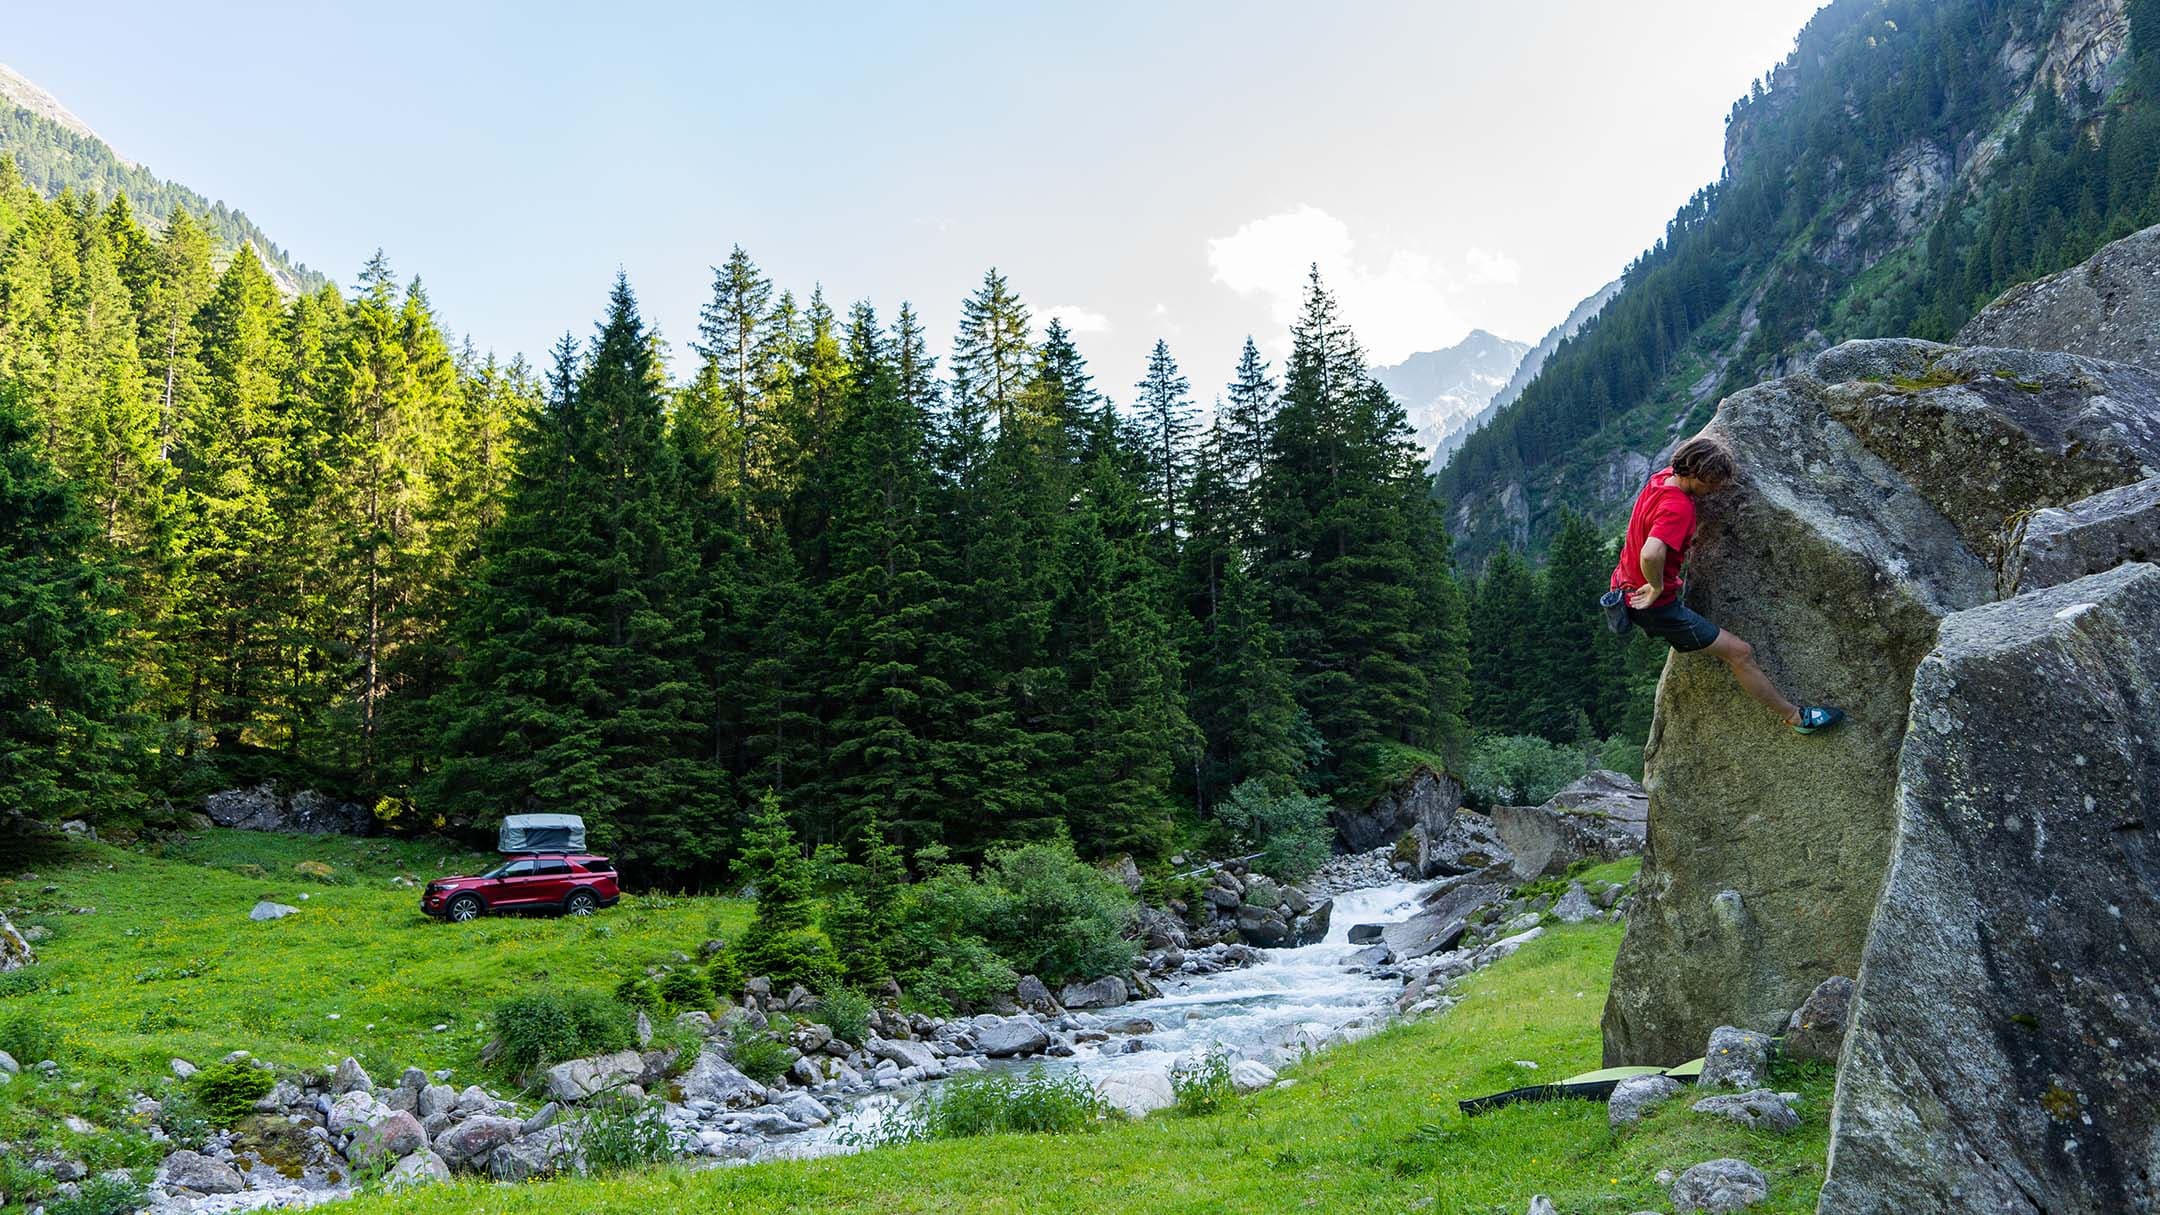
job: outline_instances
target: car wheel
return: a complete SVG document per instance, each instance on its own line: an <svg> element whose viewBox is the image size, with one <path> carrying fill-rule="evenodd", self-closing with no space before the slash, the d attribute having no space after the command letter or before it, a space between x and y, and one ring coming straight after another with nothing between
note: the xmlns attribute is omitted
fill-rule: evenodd
<svg viewBox="0 0 2160 1215"><path fill-rule="evenodd" d="M568 897L565 904L565 913L574 916L591 916L597 908L597 898L588 890L581 889L572 892Z"/></svg>
<svg viewBox="0 0 2160 1215"><path fill-rule="evenodd" d="M477 896L463 895L453 899L447 909L446 916L451 922L464 923L478 918L485 908Z"/></svg>

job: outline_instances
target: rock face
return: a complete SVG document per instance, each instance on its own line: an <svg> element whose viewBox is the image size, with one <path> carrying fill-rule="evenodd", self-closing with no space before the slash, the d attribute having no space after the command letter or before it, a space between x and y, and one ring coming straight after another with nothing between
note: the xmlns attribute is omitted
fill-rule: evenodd
<svg viewBox="0 0 2160 1215"><path fill-rule="evenodd" d="M2064 351L2160 369L2160 227L2154 227L2109 245L2082 265L2013 289L1974 316L1956 338L1960 345L2017 347L2047 351Z"/></svg>
<svg viewBox="0 0 2160 1215"><path fill-rule="evenodd" d="M2160 1106L2152 1098L2160 1070L2160 847L2152 835L2160 823L2160 567L2136 564L1949 617L1914 683L1912 725L1900 763L1897 850L1862 961L1833 1115L1833 1137L1823 1211L1909 1213L2148 1210L2160 1203Z"/></svg>
<svg viewBox="0 0 2160 1215"><path fill-rule="evenodd" d="M272 784L266 783L253 787L227 790L206 796L202 810L216 825L240 829L321 835L331 834L369 835L375 826L372 813L363 805L339 801L312 790L303 790L289 796L281 795Z"/></svg>
<svg viewBox="0 0 2160 1215"><path fill-rule="evenodd" d="M1333 812L1330 816L1347 851L1359 852L1390 845L1422 822L1443 825L1463 803L1463 787L1451 777L1427 767L1417 771L1403 787L1378 798L1363 810Z"/></svg>
<svg viewBox="0 0 2160 1215"><path fill-rule="evenodd" d="M1944 617L2003 597L2014 521L2028 512L2069 505L2160 472L2160 378L2139 368L2068 355L1884 341L1848 343L1818 356L1811 372L1760 385L1725 400L1706 432L1726 440L1739 460L1740 482L1707 502L1690 559L1689 605L1754 644L1766 672L1796 698L1844 707L1851 719L1835 733L1800 738L1743 695L1719 661L1681 654L1668 660L1646 755L1649 827L1645 864L1603 1021L1607 1063L1671 1063L1691 1057L1718 1024L1775 1033L1824 975L1855 973L1892 849L1898 776L1913 675Z"/></svg>
<svg viewBox="0 0 2160 1215"><path fill-rule="evenodd" d="M2064 507L2042 509L2029 517L2010 579L2018 592L2041 589L2131 562L2160 562L2160 478L2153 478L2107 491Z"/></svg>
<svg viewBox="0 0 2160 1215"><path fill-rule="evenodd" d="M1584 860L1612 860L1640 853L1643 839L1636 831L1643 825L1555 808L1550 804L1537 807L1495 806L1490 813L1496 836L1512 855L1513 872L1523 881L1564 874L1572 864Z"/></svg>

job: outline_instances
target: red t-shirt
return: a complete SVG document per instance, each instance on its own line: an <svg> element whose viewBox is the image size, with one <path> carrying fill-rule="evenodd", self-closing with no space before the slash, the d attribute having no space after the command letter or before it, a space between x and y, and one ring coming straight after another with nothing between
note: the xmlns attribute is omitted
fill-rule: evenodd
<svg viewBox="0 0 2160 1215"><path fill-rule="evenodd" d="M1640 554L1647 540L1654 537L1664 542L1670 551L1664 566L1664 592L1651 606L1660 607L1677 599L1681 588L1680 569L1697 520L1696 504L1689 494L1667 483L1674 473L1669 466L1652 475L1635 502L1617 564L1609 584L1612 589L1632 590L1646 583L1640 568Z"/></svg>

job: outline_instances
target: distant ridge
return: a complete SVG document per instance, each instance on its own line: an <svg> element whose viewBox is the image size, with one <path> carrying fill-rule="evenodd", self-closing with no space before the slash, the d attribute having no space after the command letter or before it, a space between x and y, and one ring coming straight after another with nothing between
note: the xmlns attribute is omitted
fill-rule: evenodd
<svg viewBox="0 0 2160 1215"><path fill-rule="evenodd" d="M1372 376L1404 405L1420 450L1429 453L1445 443L1485 409L1488 401L1508 383L1529 346L1476 328L1452 348L1414 353L1397 365L1372 368Z"/></svg>
<svg viewBox="0 0 2160 1215"><path fill-rule="evenodd" d="M141 220L160 227L176 208L185 208L214 234L226 255L244 243L252 246L282 290L290 294L316 290L331 280L289 256L243 212L212 200L183 185L165 180L138 163L124 157L48 91L0 63L0 156L10 157L26 183L50 198L68 190L106 200L124 191Z"/></svg>

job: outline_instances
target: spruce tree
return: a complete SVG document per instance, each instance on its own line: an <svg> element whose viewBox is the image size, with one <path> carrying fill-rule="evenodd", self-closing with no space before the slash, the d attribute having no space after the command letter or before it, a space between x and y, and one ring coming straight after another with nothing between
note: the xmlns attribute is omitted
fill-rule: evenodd
<svg viewBox="0 0 2160 1215"><path fill-rule="evenodd" d="M1136 403L1137 425L1144 438L1146 457L1145 490L1152 510L1171 546L1185 521L1179 515L1191 476L1192 442L1195 431L1194 412L1189 396L1189 382L1180 372L1165 342L1158 339L1151 352L1143 378L1137 384L1138 395Z"/></svg>

